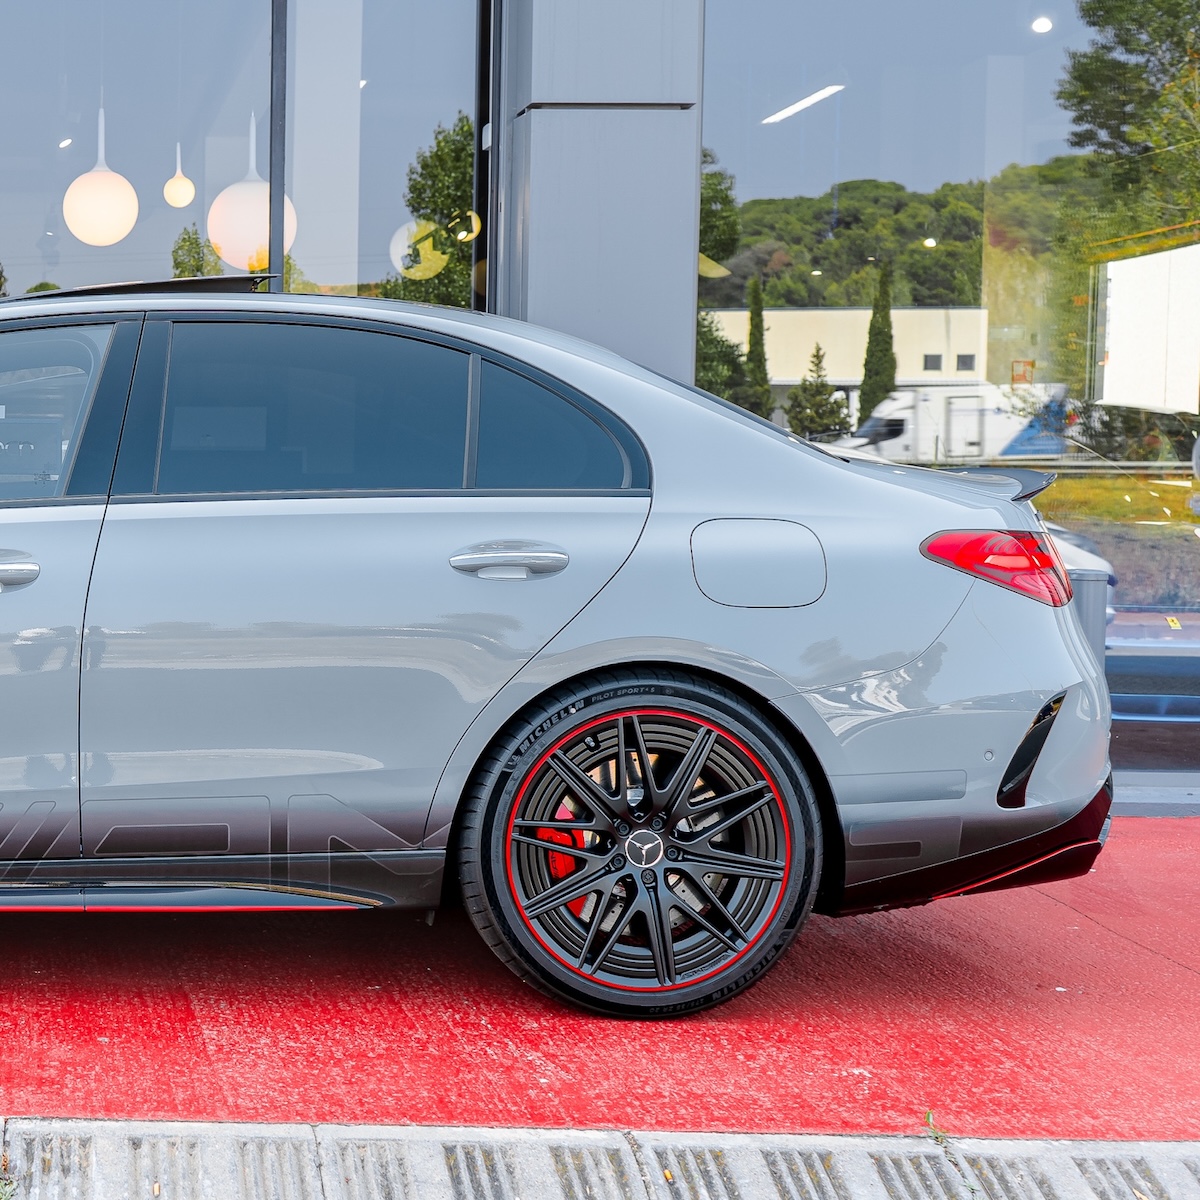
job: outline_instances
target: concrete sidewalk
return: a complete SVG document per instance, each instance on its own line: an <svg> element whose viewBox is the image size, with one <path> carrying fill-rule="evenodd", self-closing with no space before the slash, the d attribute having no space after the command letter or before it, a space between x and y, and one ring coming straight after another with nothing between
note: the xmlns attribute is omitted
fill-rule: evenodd
<svg viewBox="0 0 1200 1200"><path fill-rule="evenodd" d="M0 1183L0 1195L16 1200L406 1200L446 1197L452 1200L869 1200L1200 1200L1200 1142L1075 1142L910 1138L508 1130L459 1128L95 1122L9 1119L3 1132L9 1184Z"/></svg>

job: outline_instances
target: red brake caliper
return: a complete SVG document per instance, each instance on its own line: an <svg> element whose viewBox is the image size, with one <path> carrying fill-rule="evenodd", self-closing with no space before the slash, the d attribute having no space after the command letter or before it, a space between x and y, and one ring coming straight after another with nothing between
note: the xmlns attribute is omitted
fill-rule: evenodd
<svg viewBox="0 0 1200 1200"><path fill-rule="evenodd" d="M579 859L567 853L550 852L548 856L548 868L555 881L564 879L575 872L579 866ZM585 847L584 833L580 831L572 832L554 829L543 829L538 832L539 839L566 847L575 847L581 849ZM555 820L568 821L574 819L575 815L564 805L560 805L554 816ZM568 907L577 917L581 917L587 896L569 902Z"/></svg>

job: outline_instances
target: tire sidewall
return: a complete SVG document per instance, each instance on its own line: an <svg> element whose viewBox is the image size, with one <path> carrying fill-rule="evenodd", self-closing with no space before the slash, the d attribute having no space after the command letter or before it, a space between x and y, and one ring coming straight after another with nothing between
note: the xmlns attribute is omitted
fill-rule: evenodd
<svg viewBox="0 0 1200 1200"><path fill-rule="evenodd" d="M591 687L541 711L512 731L484 785L486 800L478 847L480 877L493 918L505 943L544 987L573 1002L601 1012L648 1016L670 1015L712 1005L746 987L777 958L809 914L819 883L820 827L813 790L801 766L779 736L758 714L718 688L697 682L628 680ZM588 980L558 961L542 947L527 926L508 885L508 822L526 781L549 748L586 724L634 708L658 706L709 722L732 735L760 758L777 785L791 837L791 871L771 922L738 960L712 976L666 990L627 990Z"/></svg>

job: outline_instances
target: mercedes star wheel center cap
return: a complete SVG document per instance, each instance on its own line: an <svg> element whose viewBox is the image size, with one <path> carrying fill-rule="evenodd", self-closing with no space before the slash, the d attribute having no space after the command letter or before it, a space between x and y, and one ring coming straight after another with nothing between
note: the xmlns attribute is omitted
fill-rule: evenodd
<svg viewBox="0 0 1200 1200"><path fill-rule="evenodd" d="M631 865L640 868L647 868L656 864L664 856L664 844L662 838L656 833L648 829L642 829L633 833L625 843L626 856Z"/></svg>

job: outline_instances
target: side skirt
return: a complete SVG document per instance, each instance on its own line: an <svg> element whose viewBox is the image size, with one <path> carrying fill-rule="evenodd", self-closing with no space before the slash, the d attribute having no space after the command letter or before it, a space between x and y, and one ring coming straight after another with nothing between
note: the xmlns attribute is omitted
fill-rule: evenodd
<svg viewBox="0 0 1200 1200"><path fill-rule="evenodd" d="M437 908L445 860L444 851L401 851L397 852L310 854L282 856L195 856L171 858L41 860L0 862L0 911L268 911L298 909Z"/></svg>

